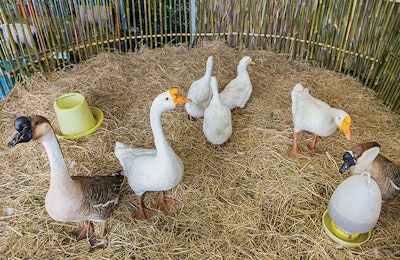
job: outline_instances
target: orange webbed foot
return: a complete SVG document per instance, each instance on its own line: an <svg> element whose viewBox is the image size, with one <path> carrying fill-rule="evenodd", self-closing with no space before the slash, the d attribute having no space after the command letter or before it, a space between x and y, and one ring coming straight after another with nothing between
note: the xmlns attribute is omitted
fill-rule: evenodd
<svg viewBox="0 0 400 260"><path fill-rule="evenodd" d="M296 147L293 147L290 152L290 154L289 154L291 159L296 159L305 157L303 153Z"/></svg>
<svg viewBox="0 0 400 260"><path fill-rule="evenodd" d="M161 210L162 211L167 212L172 208L175 203L176 205L176 200L169 198L165 198L161 201L157 201L156 204L157 209Z"/></svg>
<svg viewBox="0 0 400 260"><path fill-rule="evenodd" d="M308 146L308 147L310 151L310 152L314 153L321 154L325 153L325 150L317 147L312 147Z"/></svg>
<svg viewBox="0 0 400 260"><path fill-rule="evenodd" d="M157 199L156 204L157 209L161 210L162 211L167 212L172 208L175 203L176 205L176 200L170 198L166 198L164 195L164 192L160 192L160 193Z"/></svg>
<svg viewBox="0 0 400 260"><path fill-rule="evenodd" d="M140 221L142 220L146 220L150 218L154 213L154 210L153 210L143 207L144 208L139 208L134 217L135 219Z"/></svg>

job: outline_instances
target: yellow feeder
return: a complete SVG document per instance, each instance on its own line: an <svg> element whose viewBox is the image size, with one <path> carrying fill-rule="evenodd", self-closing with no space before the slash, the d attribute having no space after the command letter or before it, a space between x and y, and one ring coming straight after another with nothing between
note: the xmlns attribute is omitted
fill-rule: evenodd
<svg viewBox="0 0 400 260"><path fill-rule="evenodd" d="M78 93L68 93L56 99L54 103L54 107L61 132L62 134L56 136L60 139L73 139L85 136L90 134L94 132L99 128L102 123L104 118L104 114L100 109L91 106L89 107L85 98L82 94Z"/></svg>
<svg viewBox="0 0 400 260"><path fill-rule="evenodd" d="M373 227L377 224L381 209L381 193L378 184L371 178L369 173L359 175L353 175L342 182L337 188L332 195L328 205L328 210L325 211L322 218L323 227L328 236L334 241L346 247L353 247L361 245L367 242L371 237Z"/></svg>

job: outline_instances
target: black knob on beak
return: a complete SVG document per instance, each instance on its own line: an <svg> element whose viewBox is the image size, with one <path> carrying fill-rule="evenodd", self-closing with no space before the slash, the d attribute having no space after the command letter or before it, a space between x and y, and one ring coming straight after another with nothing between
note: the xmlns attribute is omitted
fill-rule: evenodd
<svg viewBox="0 0 400 260"><path fill-rule="evenodd" d="M8 146L13 148L16 144L24 142L29 142L32 138L32 134L31 121L26 117L18 117L14 122L14 126L17 131L18 131L10 141L9 140Z"/></svg>
<svg viewBox="0 0 400 260"><path fill-rule="evenodd" d="M341 174L345 172L347 169L356 164L356 159L355 161L354 156L351 152L347 152L343 154L343 159L344 163L343 164L339 170L339 171Z"/></svg>

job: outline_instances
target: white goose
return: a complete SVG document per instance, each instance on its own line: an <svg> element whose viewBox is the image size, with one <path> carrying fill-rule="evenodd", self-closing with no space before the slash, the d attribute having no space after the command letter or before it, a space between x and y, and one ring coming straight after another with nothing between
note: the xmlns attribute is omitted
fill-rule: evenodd
<svg viewBox="0 0 400 260"><path fill-rule="evenodd" d="M144 207L142 200L143 194L148 191L160 191L159 196L155 205L161 210L168 211L176 201L164 197L164 191L174 188L181 180L183 176L184 168L182 161L175 153L164 136L161 119L162 113L191 101L187 97L180 96L177 88L173 88L168 91L162 93L155 98L150 109L150 121L156 148L154 149L133 148L120 142L116 142L115 149L115 154L124 170L124 173L128 180L130 186L137 196L139 207L137 212L135 218L139 220L148 219L153 213L153 211Z"/></svg>
<svg viewBox="0 0 400 260"><path fill-rule="evenodd" d="M256 63L248 56L244 56L240 61L237 67L237 77L229 82L222 92L220 94L221 99L231 110L235 108L235 112L239 108L243 108L248 101L251 95L253 90L251 81L247 69L248 65Z"/></svg>
<svg viewBox="0 0 400 260"><path fill-rule="evenodd" d="M307 131L313 134L313 138L308 147L312 151L319 151L315 146L318 136L326 137L334 133L338 127L345 135L348 140L350 140L350 135L351 117L344 111L339 109L333 108L326 103L310 95L308 88L304 88L300 83L295 85L291 93L292 105L292 113L294 125L294 144L290 154L290 158L302 157L303 155L297 145L297 141L298 133L303 130Z"/></svg>
<svg viewBox="0 0 400 260"><path fill-rule="evenodd" d="M232 128L231 111L220 99L218 91L218 85L216 77L213 76L211 79L211 87L213 94L211 101L209 105L206 109L204 114L203 127L203 132L210 143L219 145L227 142L232 134Z"/></svg>
<svg viewBox="0 0 400 260"><path fill-rule="evenodd" d="M91 250L99 248L105 248L107 244L106 234L107 236L106 222L119 198L119 194L123 180L123 176L119 173L114 173L108 176L70 176L67 169L57 138L48 120L41 116L36 115L29 117L20 117L15 120L15 128L18 132L8 144L9 147L14 147L16 144L33 140L40 141L43 145L47 153L50 164L50 186L45 199L45 206L50 217L57 221L66 222L77 222L84 221L84 226L75 229L72 233L79 240L88 238L91 246ZM94 230L93 221L100 222L102 229L100 236L93 236Z"/></svg>
<svg viewBox="0 0 400 260"><path fill-rule="evenodd" d="M210 81L212 73L213 65L213 56L209 56L207 60L206 67L206 71L203 77L193 82L189 88L187 96L192 102L185 104L185 108L188 114L188 118L191 120L195 120L197 118L203 117L205 109L208 106L211 99L212 93L210 86Z"/></svg>

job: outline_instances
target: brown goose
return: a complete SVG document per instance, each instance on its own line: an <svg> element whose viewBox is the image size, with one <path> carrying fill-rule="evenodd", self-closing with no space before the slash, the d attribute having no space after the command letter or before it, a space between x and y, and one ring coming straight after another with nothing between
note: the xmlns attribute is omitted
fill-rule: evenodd
<svg viewBox="0 0 400 260"><path fill-rule="evenodd" d="M382 155L379 154L380 146L377 142L367 142L355 146L345 153L344 152L343 158L344 162L339 171L343 173L352 166L354 166L349 170L354 174L360 174L364 172L369 172L371 176L379 185L382 195L382 200L387 201L399 195L400 193L400 167Z"/></svg>
<svg viewBox="0 0 400 260"><path fill-rule="evenodd" d="M47 153L50 164L50 185L45 200L45 206L50 217L57 221L66 222L77 222L84 221L84 226L75 229L72 233L78 241L85 238L89 239L91 250L99 248L105 248L107 245L107 235L106 220L110 215L118 201L121 187L123 180L123 175L117 172L107 176L70 176L67 169L58 141L52 128L48 120L41 116L36 115L29 117L18 117L14 123L15 128L18 132L7 145L13 148L16 144L33 140L40 141L43 145ZM93 221L100 222L102 229L100 236L94 236L94 230Z"/></svg>

